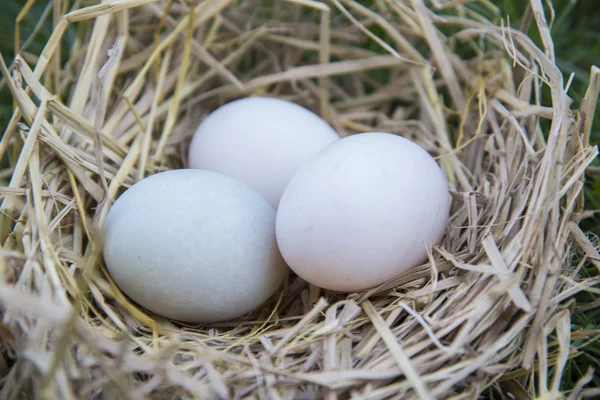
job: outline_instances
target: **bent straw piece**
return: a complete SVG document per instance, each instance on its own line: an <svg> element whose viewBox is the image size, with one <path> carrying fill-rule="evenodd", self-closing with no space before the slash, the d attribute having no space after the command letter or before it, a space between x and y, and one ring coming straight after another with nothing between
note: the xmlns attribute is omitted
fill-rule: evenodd
<svg viewBox="0 0 600 400"><path fill-rule="evenodd" d="M20 187L23 178L35 145L37 144L38 137L42 123L44 120L47 107L47 101L44 97L34 119L14 169L8 187L11 189L16 189ZM0 237L2 242L10 229L7 213L12 209L12 197L4 198L0 207L0 217L2 221L0 228Z"/></svg>
<svg viewBox="0 0 600 400"><path fill-rule="evenodd" d="M544 9L541 0L530 0L529 5L533 13L544 47L546 54L553 63L555 61L554 46L553 40L552 40L549 27L544 16Z"/></svg>
<svg viewBox="0 0 600 400"><path fill-rule="evenodd" d="M192 47L197 56L208 66L219 74L225 79L240 89L243 89L243 84L241 81L207 50L205 45L201 44L193 38L190 38ZM163 21L173 28L177 26L176 21L165 14L164 16L161 9L154 5L149 5L150 9L157 15L162 15L161 22ZM184 40L188 40L189 33L180 32ZM218 19L219 14L216 14L215 21ZM160 62L156 67L160 68ZM193 12L192 8L189 12Z"/></svg>
<svg viewBox="0 0 600 400"><path fill-rule="evenodd" d="M403 35L387 20L380 15L356 1L350 0L341 0L342 2L368 19L374 20L392 39L402 51L406 52L413 60L419 63L425 63L426 60Z"/></svg>
<svg viewBox="0 0 600 400"><path fill-rule="evenodd" d="M320 298L319 300L307 314L291 329L288 332L276 345L271 348L270 353L272 355L279 353L284 346L294 337L296 333L302 329L302 327L309 323L314 319L327 307L328 303L324 298Z"/></svg>
<svg viewBox="0 0 600 400"><path fill-rule="evenodd" d="M468 364L462 370L455 374L432 390L432 394L436 396L440 396L446 393L453 385L462 380L471 373L476 370L489 359L497 357L499 351L510 344L518 334L519 330L521 329L530 322L532 316L531 314L527 314L520 317L509 330L499 337L497 341L487 349L480 355L473 360L470 360Z"/></svg>
<svg viewBox="0 0 600 400"><path fill-rule="evenodd" d="M104 96L103 98L104 104L108 104L116 79L118 75L125 50L125 44L130 40L129 33L129 12L127 9L118 12L115 16L117 24L117 36L113 46L109 49L108 54L109 60L111 60L110 67L106 69L102 80L102 84L104 88ZM97 131L101 129L101 127L96 127Z"/></svg>
<svg viewBox="0 0 600 400"><path fill-rule="evenodd" d="M42 197L51 197L52 199L65 205L69 204L72 199L68 196L62 193L49 190L42 189L41 193ZM13 188L2 186L0 189L0 196L4 197L11 196L27 196L27 189L23 188Z"/></svg>
<svg viewBox="0 0 600 400"><path fill-rule="evenodd" d="M94 7L98 7L98 10L108 10L107 0L102 0L104 4L93 6L67 14L63 18L70 22L77 22L76 16L79 15L83 16L82 20L98 17L94 23L91 36L86 51L84 61L77 79L69 105L75 114L82 116L82 119L86 119L83 115L85 105L88 99L94 78L97 73L98 60L101 53L100 49L107 34L110 21L112 16L98 11ZM71 136L71 131L67 128L62 130L60 137L67 143ZM129 2L136 0L129 0Z"/></svg>
<svg viewBox="0 0 600 400"><path fill-rule="evenodd" d="M49 39L38 58L38 61L34 70L34 75L39 79L45 71L48 64L68 27L68 21L61 19L58 25L54 29ZM17 124L21 117L20 109L15 109L0 143L0 158L3 158L13 134L14 134Z"/></svg>
<svg viewBox="0 0 600 400"><path fill-rule="evenodd" d="M498 112L506 118L506 119L519 134L521 137L526 149L530 156L534 156L536 152L533 147L527 135L519 123L516 119L514 115L510 114L506 108L498 101L492 101L492 107Z"/></svg>
<svg viewBox="0 0 600 400"><path fill-rule="evenodd" d="M59 275L64 273L65 268L63 262L58 257L49 235L48 220L47 216L43 208L44 201L41 195L42 181L39 154L39 146L34 146L32 154L29 160L29 166L28 170L32 186L32 193L33 207L35 222L39 231L40 248L43 262L44 269L48 274L54 296L58 299L60 303L65 305L70 304L65 292L66 292Z"/></svg>
<svg viewBox="0 0 600 400"><path fill-rule="evenodd" d="M588 147L589 143L590 134L593 122L593 117L599 93L600 93L600 68L594 65L591 68L590 77L590 81L584 97L581 102L580 111L584 120L583 133L583 145Z"/></svg>
<svg viewBox="0 0 600 400"><path fill-rule="evenodd" d="M190 14L187 14L172 31L167 37L165 37L155 49L144 66L136 76L133 82L128 87L124 93L124 96L131 98L131 92L141 85L142 80L152 65L152 63L157 56L168 47L172 45L180 33L190 25ZM193 9L193 14L199 17L192 21L194 26L198 26L203 24L226 7L227 7L232 0L209 0L198 5Z"/></svg>
<svg viewBox="0 0 600 400"><path fill-rule="evenodd" d="M421 399L431 399L434 397L429 392L425 384L412 364L411 361L402 349L401 345L399 344L379 313L375 309L369 300L365 300L362 304L363 309L372 321L374 326L396 361L398 366L402 371L414 389Z"/></svg>
<svg viewBox="0 0 600 400"><path fill-rule="evenodd" d="M86 120L75 112L64 105L48 92L35 77L33 73L25 61L18 55L15 61L15 67L22 73L23 77L35 95L39 98L48 98L48 107L56 115L67 123L77 128L78 133L88 134L86 137L91 141L97 134L93 126ZM121 157L126 154L126 149L118 144L112 137L105 135L101 135L104 144L109 149Z"/></svg>
<svg viewBox="0 0 600 400"><path fill-rule="evenodd" d="M305 50L318 51L321 46L318 42L274 34L265 34L265 39L278 43L283 44ZM330 45L331 56L355 58L368 58L378 54L374 52L366 49L334 45ZM359 100L357 99L348 99L351 100Z"/></svg>
<svg viewBox="0 0 600 400"><path fill-rule="evenodd" d="M572 221L568 223L568 227L570 231L577 243L581 248L584 252L592 264L600 271L600 256L597 249L590 243L587 237L581 229L575 222Z"/></svg>
<svg viewBox="0 0 600 400"><path fill-rule="evenodd" d="M437 66L445 80L456 108L460 110L465 108L466 100L458 84L458 80L450 61L445 52L432 23L426 11L422 0L411 0L423 29L426 39L437 62Z"/></svg>
<svg viewBox="0 0 600 400"><path fill-rule="evenodd" d="M378 37L370 31L359 21L350 13L344 7L339 0L332 0L335 6L343 13L345 17L349 19L351 23L358 27L359 31L360 30L368 36L380 46L392 55L400 59L405 58L399 54L394 48Z"/></svg>
<svg viewBox="0 0 600 400"><path fill-rule="evenodd" d="M249 36L247 40L237 49L226 57L223 61L223 65L227 66L239 59L266 31L260 30ZM183 101L188 98L199 88L215 76L217 72L215 70L211 70L196 81L186 84L180 93L180 101ZM138 134L134 131L138 129L144 124L142 119L137 112L132 111L139 126L129 130L122 135L122 137L129 137ZM167 113L174 98L169 98L160 105L157 111L157 116L161 117ZM128 98L124 96L124 99L129 108L132 109L131 102ZM140 112L144 113L147 108L143 108ZM126 110L124 110L123 115L125 114ZM164 131L161 135L165 135Z"/></svg>
<svg viewBox="0 0 600 400"><path fill-rule="evenodd" d="M90 6L77 10L71 12L63 16L63 19L69 22L77 22L95 18L102 17L106 15L116 13L120 11L157 1L159 0L114 0L110 2L103 0L103 4L101 4Z"/></svg>
<svg viewBox="0 0 600 400"><path fill-rule="evenodd" d="M518 280L513 280L513 283L508 283L509 279L506 273L510 273L506 264L492 236L488 236L481 242L488 256L493 267L503 273L497 274L501 281L508 284L508 292L515 304L526 312L531 313L533 309L526 296L517 284Z"/></svg>
<svg viewBox="0 0 600 400"><path fill-rule="evenodd" d="M42 120L40 139L51 145L57 152L63 161L73 172L84 186L95 199L99 200L102 196L100 187L82 172L84 171L77 169L78 164L89 170L97 172L98 167L86 162L79 157L61 141L52 127L46 120ZM31 99L26 94L25 90L18 88L12 80L7 81L12 93L24 117L31 123L37 111L37 108ZM3 74L8 72L3 60L0 60L0 70Z"/></svg>
<svg viewBox="0 0 600 400"><path fill-rule="evenodd" d="M370 58L334 62L324 65L309 65L292 68L285 71L254 79L246 83L246 91L251 91L280 82L298 79L313 78L328 76L342 75L365 70L397 66L402 61L393 56L374 56Z"/></svg>
<svg viewBox="0 0 600 400"><path fill-rule="evenodd" d="M122 96L132 101L137 97L143 86L143 80L149 70L161 53L168 47L172 45L182 31L189 25L190 19L190 15L186 14L179 23L160 43L154 50L144 65L140 70L133 80L124 91ZM194 26L201 25L228 6L231 0L208 0L197 5L193 11L195 15L201 14L193 22ZM104 131L112 132L123 116L128 110L124 107L120 107L117 111L104 127ZM205 12L199 13L203 10Z"/></svg>
<svg viewBox="0 0 600 400"><path fill-rule="evenodd" d="M14 50L16 55L21 51L20 40L21 33L20 30L20 26L23 21L25 17L32 8L36 0L27 0L27 1L21 10L20 10L15 19L14 43Z"/></svg>

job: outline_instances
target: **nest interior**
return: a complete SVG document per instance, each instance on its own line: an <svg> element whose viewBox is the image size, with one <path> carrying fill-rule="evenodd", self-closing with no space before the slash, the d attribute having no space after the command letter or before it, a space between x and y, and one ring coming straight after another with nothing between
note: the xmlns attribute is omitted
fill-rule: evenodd
<svg viewBox="0 0 600 400"><path fill-rule="evenodd" d="M53 18L54 32L40 56L22 51L10 66L1 63L1 72L15 99L15 112L0 142L0 156L10 160L1 173L0 257L2 320L1 398L366 398L474 398L488 388L510 389L513 395L558 396L561 375L572 351L570 316L573 295L598 283L598 278L580 278L577 271L589 261L598 264L597 249L576 224L585 215L582 192L585 169L598 153L588 142L598 90L598 70L593 68L590 86L580 109L572 109L566 82L556 65L542 0L531 0L521 31L504 27L499 10L486 1L354 0L206 0L202 1L142 0L103 1L99 4L53 0L43 18ZM321 290L293 276L264 307L241 319L207 326L182 325L150 314L127 299L110 279L102 262L101 225L113 201L131 184L158 171L186 167L186 149L196 126L211 110L232 99L255 95L287 98L320 113L342 136L381 130L410 138L435 156L449 180L453 199L452 216L443 242L431 252L428 262L372 290L345 295ZM544 46L540 50L524 32L530 24L537 25ZM66 60L60 57L68 33L75 34Z"/></svg>

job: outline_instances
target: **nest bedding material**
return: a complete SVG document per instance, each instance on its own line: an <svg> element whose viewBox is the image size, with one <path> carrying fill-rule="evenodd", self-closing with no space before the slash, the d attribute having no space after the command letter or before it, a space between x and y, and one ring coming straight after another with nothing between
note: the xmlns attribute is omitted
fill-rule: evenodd
<svg viewBox="0 0 600 400"><path fill-rule="evenodd" d="M572 351L569 298L599 283L598 278L579 279L578 272L588 261L598 266L597 249L576 224L584 214L582 189L585 169L598 152L588 141L598 90L599 69L593 68L590 86L580 109L571 110L566 83L554 62L553 47L541 0L531 0L524 25L537 24L544 45L540 50L523 32L498 26L499 12L489 2L461 1L384 0L367 3L350 0L226 1L116 0L93 4L55 0L55 31L39 58L23 52L10 67L0 64L4 79L15 99L15 113L0 142L0 156L8 155L11 164L2 174L0 297L3 310L0 333L4 351L0 398L365 398L475 398L489 387L517 396L559 397L561 377ZM441 246L431 250L429 262L372 290L347 295L320 290L293 276L264 307L239 320L207 326L186 326L149 314L129 301L110 279L102 262L100 227L112 203L125 188L156 171L185 167L186 147L195 128L205 115L228 100L249 95L266 95L289 99L319 112L343 136L368 131L385 131L409 137L436 156L451 184L453 201L451 222ZM76 28L79 35L68 60L58 58L66 30ZM591 378L588 373L570 395L576 397ZM460 42L472 50L465 55L454 51ZM544 89L550 91L551 104L542 103Z"/></svg>

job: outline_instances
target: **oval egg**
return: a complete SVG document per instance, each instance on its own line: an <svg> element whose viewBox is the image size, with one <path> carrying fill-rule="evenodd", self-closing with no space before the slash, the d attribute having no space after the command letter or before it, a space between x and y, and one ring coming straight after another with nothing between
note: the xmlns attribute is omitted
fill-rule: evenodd
<svg viewBox="0 0 600 400"><path fill-rule="evenodd" d="M447 181L437 163L423 148L412 142L396 135L375 132L355 135L340 140L319 153L303 166L292 178L283 195L277 212L276 237L282 255L292 270L305 280L319 287L340 291L359 291L377 286L424 261L427 255L427 249L438 244L442 237L449 217L450 201Z"/></svg>
<svg viewBox="0 0 600 400"><path fill-rule="evenodd" d="M281 195L292 176L302 164L315 154L339 138L338 134L322 119L310 111L296 104L281 99L256 97L233 101L215 110L200 124L191 141L189 152L189 167L213 171L232 177L252 187L270 202L273 207L277 208Z"/></svg>
<svg viewBox="0 0 600 400"><path fill-rule="evenodd" d="M271 296L280 285L288 270L277 248L274 229L275 210L265 199L248 186L218 173L198 170L173 170L151 176L135 184L120 196L108 213L104 226L104 255L107 267L116 284L134 301L157 314L180 321L210 323L234 318L245 314L259 306Z"/></svg>

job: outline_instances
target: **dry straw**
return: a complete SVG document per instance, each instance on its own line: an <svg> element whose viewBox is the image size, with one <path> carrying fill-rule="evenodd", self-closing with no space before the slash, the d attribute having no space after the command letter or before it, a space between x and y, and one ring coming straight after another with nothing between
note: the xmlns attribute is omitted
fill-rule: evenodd
<svg viewBox="0 0 600 400"><path fill-rule="evenodd" d="M571 109L567 83L554 63L553 45L545 15L552 15L541 0L531 0L522 28L537 25L544 47L539 50L523 32L496 25L500 13L488 0L378 0L367 3L351 0L203 0L106 0L96 5L76 0L54 0L44 16L53 19L54 31L40 56L22 52L9 67L0 63L3 80L14 96L16 111L0 143L0 155L11 160L1 175L0 299L3 309L0 337L7 354L2 358L0 398L140 398L362 398L473 398L492 385L517 398L560 398L562 370L590 336L571 334L572 296L583 290L597 291L598 278L579 279L577 271L589 262L600 268L597 248L576 225L585 214L582 193L584 171L598 152L588 141L598 92L600 71L593 67L590 86L580 109ZM252 95L269 95L290 99L321 113L343 136L363 131L387 131L410 137L436 156L450 181L454 200L451 222L441 246L431 250L429 262L372 290L346 295L322 291L294 277L261 309L239 320L208 326L184 326L145 312L121 294L102 265L100 227L108 209L122 190L148 174L185 166L186 148L193 130L207 113L230 99ZM59 59L66 31L73 28L77 35L68 60ZM588 373L570 395L575 399L592 377Z"/></svg>

